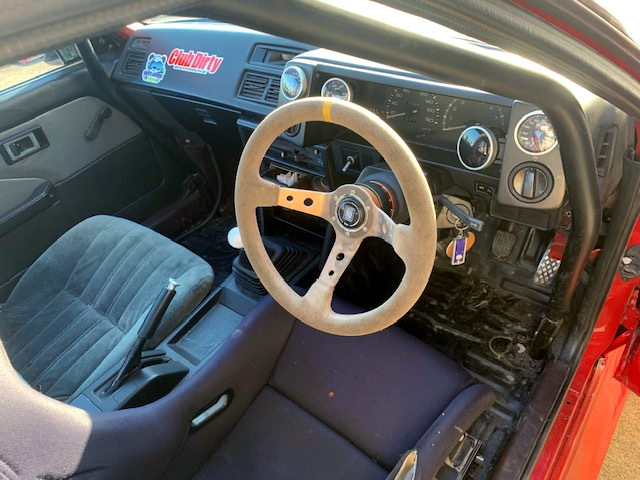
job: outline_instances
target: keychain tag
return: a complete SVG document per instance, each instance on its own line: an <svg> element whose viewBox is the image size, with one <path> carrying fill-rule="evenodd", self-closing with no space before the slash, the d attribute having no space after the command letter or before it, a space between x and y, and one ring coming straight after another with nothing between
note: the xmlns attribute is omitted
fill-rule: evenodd
<svg viewBox="0 0 640 480"><path fill-rule="evenodd" d="M453 246L452 250L451 261L451 265L455 266L464 264L466 259L466 253L467 237L462 235L461 236L455 237L452 241Z"/></svg>

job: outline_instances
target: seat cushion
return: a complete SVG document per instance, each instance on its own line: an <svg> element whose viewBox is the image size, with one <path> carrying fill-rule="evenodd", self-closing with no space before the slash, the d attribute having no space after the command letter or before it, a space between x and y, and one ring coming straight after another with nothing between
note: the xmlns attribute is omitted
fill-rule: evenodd
<svg viewBox="0 0 640 480"><path fill-rule="evenodd" d="M194 478L198 480L219 479L260 479L297 480L301 479L364 480L384 480L388 473L337 433L273 389L265 387L208 463Z"/></svg>
<svg viewBox="0 0 640 480"><path fill-rule="evenodd" d="M454 362L395 326L375 334L359 337L341 337L323 333L297 322L275 368L270 383L272 387L340 434L368 456L377 460L384 468L391 470L403 453L413 447L419 439L457 395L475 382L471 376Z"/></svg>
<svg viewBox="0 0 640 480"><path fill-rule="evenodd" d="M204 260L159 234L138 224L117 217L95 216L82 222L60 237L26 272L0 311L0 335L14 367L31 386L51 397L65 401L90 378L95 378L121 359L135 338L129 331L139 326L142 317L172 276L179 282L177 293L156 334L148 346L157 345L201 301L211 288L213 277L212 269Z"/></svg>

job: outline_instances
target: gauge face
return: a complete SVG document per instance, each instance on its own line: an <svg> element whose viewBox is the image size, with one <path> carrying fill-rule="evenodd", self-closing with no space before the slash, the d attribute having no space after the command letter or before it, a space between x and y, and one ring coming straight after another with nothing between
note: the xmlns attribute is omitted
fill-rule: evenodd
<svg viewBox="0 0 640 480"><path fill-rule="evenodd" d="M321 90L321 96L335 98L347 101L351 101L352 97L352 92L351 88L348 83L340 78L335 77L331 78L325 82Z"/></svg>
<svg viewBox="0 0 640 480"><path fill-rule="evenodd" d="M503 106L458 98L455 98L445 107L442 122L442 131L462 131L468 127L476 125L486 125L506 132L506 118Z"/></svg>
<svg viewBox="0 0 640 480"><path fill-rule="evenodd" d="M496 157L497 153L497 140L494 133L487 128L480 126L472 126L464 130L459 138L457 146L458 157L461 163L469 170L480 170L486 168L492 164Z"/></svg>
<svg viewBox="0 0 640 480"><path fill-rule="evenodd" d="M307 83L307 79L306 75L302 69L296 66L290 66L285 69L281 77L281 90L284 97L289 100L294 100L298 98L306 91Z"/></svg>
<svg viewBox="0 0 640 480"><path fill-rule="evenodd" d="M543 154L553 149L557 144L557 139L553 128L547 116L541 111L535 111L526 115L521 119L516 127L515 135L517 144L525 153L534 154Z"/></svg>
<svg viewBox="0 0 640 480"><path fill-rule="evenodd" d="M440 130L440 106L436 95L432 93L404 88L393 88L387 99L385 110L381 116L407 140L419 142L431 134Z"/></svg>

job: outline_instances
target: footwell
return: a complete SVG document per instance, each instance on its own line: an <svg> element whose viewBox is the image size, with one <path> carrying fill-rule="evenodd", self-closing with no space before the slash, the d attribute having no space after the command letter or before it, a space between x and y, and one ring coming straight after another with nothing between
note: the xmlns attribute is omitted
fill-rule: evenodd
<svg viewBox="0 0 640 480"><path fill-rule="evenodd" d="M465 478L483 479L488 477L490 468L515 426L541 370L542 363L529 358L528 349L533 339L538 315L544 309L543 305L506 293L497 291L482 281L450 273L434 272L422 297L416 305L399 323L403 328L441 351L458 362L476 378L494 388L498 395L498 399L492 408L475 423L469 433L484 442L476 463Z"/></svg>

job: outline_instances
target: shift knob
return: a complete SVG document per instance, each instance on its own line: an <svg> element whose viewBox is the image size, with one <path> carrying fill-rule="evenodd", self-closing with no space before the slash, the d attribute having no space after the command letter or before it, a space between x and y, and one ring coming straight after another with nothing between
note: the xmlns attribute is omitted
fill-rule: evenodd
<svg viewBox="0 0 640 480"><path fill-rule="evenodd" d="M234 248L238 249L242 249L243 248L243 244L240 235L239 229L236 225L236 227L234 227L228 232L227 237L228 243Z"/></svg>

